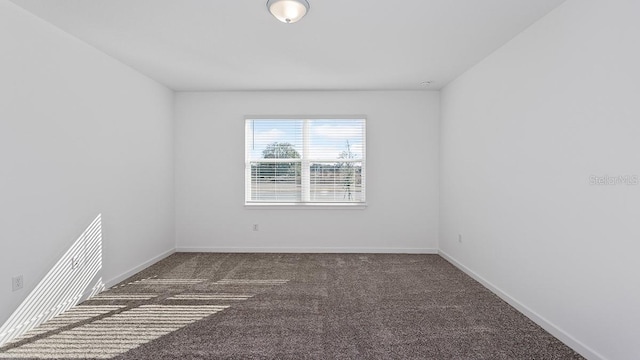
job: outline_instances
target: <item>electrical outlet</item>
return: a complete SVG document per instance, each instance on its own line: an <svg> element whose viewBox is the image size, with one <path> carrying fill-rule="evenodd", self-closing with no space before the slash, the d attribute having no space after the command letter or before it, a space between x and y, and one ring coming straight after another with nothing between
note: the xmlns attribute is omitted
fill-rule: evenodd
<svg viewBox="0 0 640 360"><path fill-rule="evenodd" d="M80 257L76 256L71 259L71 267L73 270L78 268L79 266L79 258Z"/></svg>
<svg viewBox="0 0 640 360"><path fill-rule="evenodd" d="M458 234L458 242L461 243L462 243L462 234Z"/></svg>
<svg viewBox="0 0 640 360"><path fill-rule="evenodd" d="M24 284L23 279L23 275L18 275L20 276L13 277L12 280L12 291L16 291L22 289Z"/></svg>
<svg viewBox="0 0 640 360"><path fill-rule="evenodd" d="M259 227L258 224L253 224L253 231L259 231Z"/></svg>

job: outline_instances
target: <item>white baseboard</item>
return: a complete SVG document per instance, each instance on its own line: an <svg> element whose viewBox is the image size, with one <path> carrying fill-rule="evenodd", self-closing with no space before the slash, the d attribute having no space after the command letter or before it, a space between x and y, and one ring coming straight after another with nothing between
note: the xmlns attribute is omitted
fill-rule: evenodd
<svg viewBox="0 0 640 360"><path fill-rule="evenodd" d="M132 276L154 264L177 252L174 248L160 254L145 262L105 282L105 288L109 288Z"/></svg>
<svg viewBox="0 0 640 360"><path fill-rule="evenodd" d="M289 248L285 247L281 248L275 247L259 248L237 247L178 247L175 252L198 252L221 253L383 253L406 254L438 254L438 249L424 248L335 248L311 247Z"/></svg>
<svg viewBox="0 0 640 360"><path fill-rule="evenodd" d="M469 268L462 264L444 251L439 250L439 255L456 267L480 283L510 305L571 348L586 358L592 360L606 360L606 358L573 337L542 316L537 313L499 288Z"/></svg>

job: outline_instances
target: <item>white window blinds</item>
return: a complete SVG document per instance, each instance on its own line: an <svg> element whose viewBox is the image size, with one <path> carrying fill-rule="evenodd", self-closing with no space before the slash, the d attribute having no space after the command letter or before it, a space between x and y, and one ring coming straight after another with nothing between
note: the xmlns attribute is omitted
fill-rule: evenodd
<svg viewBox="0 0 640 360"><path fill-rule="evenodd" d="M245 200L247 204L262 204L266 203L281 204L365 204L365 119L247 119L245 126L245 141L246 147L245 160Z"/></svg>

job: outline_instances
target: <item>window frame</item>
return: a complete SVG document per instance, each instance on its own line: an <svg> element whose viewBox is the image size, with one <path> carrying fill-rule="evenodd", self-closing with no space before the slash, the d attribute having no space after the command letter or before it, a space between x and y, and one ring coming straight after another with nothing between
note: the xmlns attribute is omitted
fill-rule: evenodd
<svg viewBox="0 0 640 360"><path fill-rule="evenodd" d="M266 115L248 115L244 117L245 179L244 207L248 209L361 209L367 208L366 173L367 151L366 152L367 123L368 121L366 115L288 115L282 116ZM246 143L250 120L299 120L303 121L303 127L307 128L308 120L363 120L362 147L362 159L345 160L352 162L362 162L361 175L361 180L363 192L363 201L359 202L315 202L311 201L289 202L258 202L249 200L252 182L251 163L256 161L250 159L248 143ZM308 159L306 148L310 142L308 131L306 128L303 132L303 150L300 159L284 159L276 161L289 162L300 162L302 170L301 178L302 194L302 199L306 198L304 192L309 192L311 187L310 178L310 164L319 162L338 161L335 159ZM304 182L309 182L306 187ZM271 162L270 159L264 162Z"/></svg>

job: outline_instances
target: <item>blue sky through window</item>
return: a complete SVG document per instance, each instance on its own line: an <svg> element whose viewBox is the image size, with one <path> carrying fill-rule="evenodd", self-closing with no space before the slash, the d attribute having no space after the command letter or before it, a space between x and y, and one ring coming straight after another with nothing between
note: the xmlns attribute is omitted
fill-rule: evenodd
<svg viewBox="0 0 640 360"><path fill-rule="evenodd" d="M347 149L348 142L355 159L363 159L364 145L364 119L311 119L309 123L309 152L306 157L311 160L338 160L341 153ZM250 159L261 159L263 151L267 146L275 142L284 143L290 143L302 156L303 148L303 120L279 119L271 119L267 120L249 120L246 137Z"/></svg>

